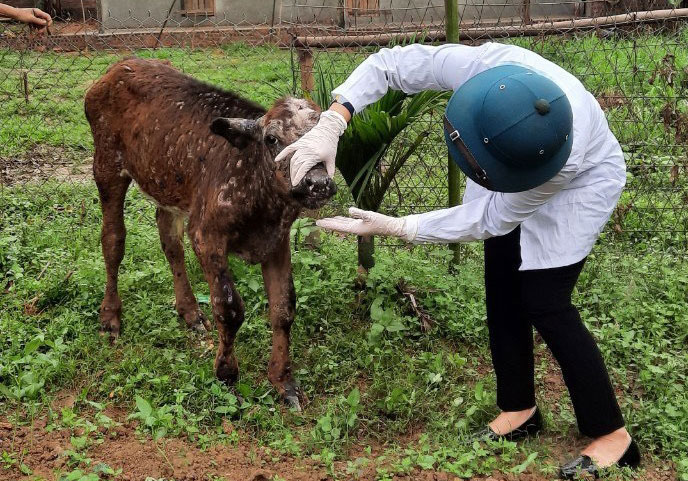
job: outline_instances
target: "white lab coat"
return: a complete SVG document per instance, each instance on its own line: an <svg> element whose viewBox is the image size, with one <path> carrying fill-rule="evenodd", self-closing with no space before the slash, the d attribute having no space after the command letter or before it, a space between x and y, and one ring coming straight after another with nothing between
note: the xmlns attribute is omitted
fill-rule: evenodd
<svg viewBox="0 0 688 481"><path fill-rule="evenodd" d="M366 59L333 94L351 103L357 112L382 97L391 88L412 94L425 90L455 90L478 73L498 65L517 64L533 69L553 80L567 95L573 111L573 144L569 160L556 176L541 186L521 193L493 193L468 179L462 206L408 216L407 220L417 233L414 242L423 243L466 242L504 235L521 225L521 271L559 267L576 263L588 255L616 205L626 180L624 156L618 142L610 130L603 112L597 101L574 76L555 64L528 50L516 46L488 43L477 47L449 44L437 47L414 44L409 46L382 50Z"/></svg>

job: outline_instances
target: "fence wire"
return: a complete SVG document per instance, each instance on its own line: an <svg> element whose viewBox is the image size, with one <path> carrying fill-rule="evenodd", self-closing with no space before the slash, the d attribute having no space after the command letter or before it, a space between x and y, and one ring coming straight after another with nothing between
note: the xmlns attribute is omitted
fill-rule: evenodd
<svg viewBox="0 0 688 481"><path fill-rule="evenodd" d="M315 75L325 75L334 82L342 81L364 59L381 47L416 41L437 44L445 42L444 0L294 0L255 2L241 0L142 2L131 0L93 0L84 8L62 13L47 36L34 35L26 26L0 21L0 198L5 205L16 192L34 192L36 201L52 202L50 193L91 183L92 138L83 111L83 93L115 60L128 55L164 59L190 75L234 91L267 106L284 94L311 95ZM604 237L612 242L659 249L685 247L688 228L688 49L688 3L665 0L568 1L544 0L460 0L459 5L461 42L473 45L491 41L513 43L533 50L576 75L597 98L626 154L629 183ZM399 215L447 206L447 153L436 112L421 119L412 129L427 133L421 147L400 171L386 195L382 211ZM342 208L352 200L344 185L333 208ZM78 212L79 206L61 206L63 210ZM395 141L402 144L411 136L402 136Z"/></svg>

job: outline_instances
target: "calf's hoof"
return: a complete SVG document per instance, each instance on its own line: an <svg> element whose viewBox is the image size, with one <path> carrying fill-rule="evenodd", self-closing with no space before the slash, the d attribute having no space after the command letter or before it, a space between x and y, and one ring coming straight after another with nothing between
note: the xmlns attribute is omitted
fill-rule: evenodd
<svg viewBox="0 0 688 481"><path fill-rule="evenodd" d="M107 336L112 343L113 341L113 343L119 338L120 334L119 328L116 329L116 330L101 328L99 332L100 335L104 337Z"/></svg>
<svg viewBox="0 0 688 481"><path fill-rule="evenodd" d="M284 396L284 401L288 407L288 408L301 413L302 409L301 404L299 399L298 396Z"/></svg>
<svg viewBox="0 0 688 481"><path fill-rule="evenodd" d="M294 381L290 381L284 384L284 392L280 394L285 403L289 408L299 412L303 411L302 410L301 404L304 399L304 397L300 389Z"/></svg>
<svg viewBox="0 0 688 481"><path fill-rule="evenodd" d="M202 323L197 323L199 324L194 324L191 329L196 333L200 335L205 335L209 332L208 331Z"/></svg>
<svg viewBox="0 0 688 481"><path fill-rule="evenodd" d="M228 385L232 385L236 383L239 373L238 362L235 356L233 354L228 358L222 355L217 355L215 363L215 372L218 379Z"/></svg>
<svg viewBox="0 0 688 481"><path fill-rule="evenodd" d="M117 339L120 335L120 327L121 323L120 318L120 309L114 310L102 308L100 314L101 325L100 334L103 336L108 336L113 341Z"/></svg>
<svg viewBox="0 0 688 481"><path fill-rule="evenodd" d="M209 321L205 315L199 308L194 309L196 310L187 314L187 313L184 314L180 313L180 317L182 317L189 328L197 333L201 334L205 334L211 331L211 326Z"/></svg>

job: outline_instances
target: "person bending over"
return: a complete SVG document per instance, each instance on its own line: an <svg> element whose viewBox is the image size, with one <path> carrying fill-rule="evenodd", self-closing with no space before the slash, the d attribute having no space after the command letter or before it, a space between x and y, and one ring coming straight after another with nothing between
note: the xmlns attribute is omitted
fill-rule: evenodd
<svg viewBox="0 0 688 481"><path fill-rule="evenodd" d="M334 101L315 127L281 153L276 160L289 159L294 186L313 165L323 162L332 176L338 141L352 116L393 89L411 94L426 90L453 91L440 126L452 157L468 178L462 206L397 218L351 208L350 216L318 220L317 224L323 228L360 235L392 235L413 243L435 243L484 241L486 306L491 354L497 381L497 404L501 412L479 436L515 440L536 434L542 427L542 418L536 405L534 379L533 326L541 335L561 367L581 433L593 439L578 457L560 467L560 477L571 478L580 472L597 473L599 469L615 465L636 467L640 461L639 448L624 426L624 420L599 349L570 298L587 257L619 199L627 177L622 149L610 130L600 105L575 76L535 53L516 46L488 43L477 47L450 44L437 47L417 45L384 49L366 59L334 93Z"/></svg>

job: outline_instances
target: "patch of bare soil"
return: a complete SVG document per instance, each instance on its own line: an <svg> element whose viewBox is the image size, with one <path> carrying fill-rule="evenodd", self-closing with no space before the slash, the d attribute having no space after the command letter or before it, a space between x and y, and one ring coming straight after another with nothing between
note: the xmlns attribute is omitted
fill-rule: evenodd
<svg viewBox="0 0 688 481"><path fill-rule="evenodd" d="M183 439L143 440L137 436L134 424L124 421L121 425L102 432L102 443L93 445L86 451L92 467L102 462L123 472L116 479L124 481L143 481L147 478L183 481L205 481L212 476L220 476L232 481L267 481L275 479L290 481L321 481L333 479L322 465L306 457L300 458L285 456L252 444L247 440L236 445L216 446L203 450ZM32 426L14 426L4 419L0 421L0 452L23 453L22 462L34 472L29 476L21 473L17 464L0 466L0 481L28 481L40 477L47 480L58 480L60 473L68 473L73 470L68 464L68 451L72 450L69 430L45 432L46 420L39 420ZM649 465L632 479L646 481L677 481L676 471L671 462ZM567 436L565 440L543 437L543 441L558 451L549 453L550 459L566 459L583 446L585 441ZM544 481L556 478L532 473L516 475L496 472L489 476L470 478L474 481ZM448 473L417 470L411 473L394 477L399 481L460 481ZM370 464L357 473L357 479L371 480L376 478L376 466ZM125 420L125 412L114 409L106 413L113 419ZM363 454L362 446L352 446L350 459L355 459L356 453ZM335 463L338 472L346 473L346 462ZM372 446L372 453L377 454L384 452L384 445ZM72 399L67 395L57 403L68 405Z"/></svg>
<svg viewBox="0 0 688 481"><path fill-rule="evenodd" d="M234 446L216 446L204 451L181 439L166 439L158 441L140 440L137 436L133 424L123 424L104 434L103 442L89 448L87 454L92 466L102 462L116 469L121 468L123 473L116 479L127 481L139 481L151 477L155 479L165 478L180 481L207 480L209 475L222 476L229 480L246 481L266 481L278 476L286 480L312 481L328 479L325 469L319 466L313 460L277 457L261 448L245 443ZM4 420L0 425L0 452L24 453L22 462L34 472L29 476L23 475L17 466L0 466L0 480L5 481L31 480L38 476L48 480L58 479L59 473L68 473L73 470L68 464L67 450L72 450L69 430L45 432L45 421L39 421L32 427L16 427Z"/></svg>
<svg viewBox="0 0 688 481"><path fill-rule="evenodd" d="M544 391L544 398L547 403L551 405L556 403L563 396L567 389L562 376L561 369L539 334L536 334L535 339L536 346L534 354L535 358L536 374L541 377L538 382Z"/></svg>
<svg viewBox="0 0 688 481"><path fill-rule="evenodd" d="M71 21L62 21L55 18L53 23L48 29L48 33L38 33L33 29L28 26L21 24L6 24L0 32L0 37L15 38L19 36L27 36L30 38L42 38L42 37L83 34L98 34L100 26L98 21L89 18L85 22L80 19Z"/></svg>
<svg viewBox="0 0 688 481"><path fill-rule="evenodd" d="M205 450L183 439L163 439L157 442L137 435L135 423L127 421L127 413L122 409L108 405L104 413L118 423L114 428L101 428L99 440L93 442L86 453L92 467L102 462L115 469L122 469L122 474L115 479L125 481L143 481L149 478L182 481L205 481L214 475L233 481L257 481L280 480L316 481L333 479L324 466L308 457L298 458L280 454L251 443L249 436L243 436L237 445L218 445ZM15 426L0 417L0 453L6 452L22 458L22 462L34 472L30 476L22 475L18 465L0 464L0 481L29 481L38 476L46 480L57 480L61 473L69 473L73 468L69 463L69 451L74 451L69 430L46 432L46 419L40 419L32 426ZM547 430L531 446L540 452L537 462L555 466L570 459L587 445L589 439L577 435L574 427L567 435ZM538 380L546 403L551 408L559 405L566 389L559 370L551 354L538 337L535 351ZM646 454L644 466L632 479L646 481L678 481L675 467L670 461L650 460ZM526 473L516 475L495 472L488 476L474 477L471 481L543 481L555 479L555 475L547 476L532 472L530 467ZM350 447L348 459L366 458L374 459L384 455L387 447L384 442L375 442L368 446L364 438L361 443ZM441 472L416 470L409 474L400 474L393 478L399 481L460 481L456 476ZM55 411L74 406L77 391L66 389L57 393L51 407ZM372 480L377 478L376 468L384 467L371 462L355 470L355 479ZM423 432L423 426L412 426L407 434L395 440L402 445L414 445ZM336 462L334 470L340 474L339 479L354 479L354 475L347 473L347 462ZM488 360L482 360L477 369L484 375L492 375ZM607 477L612 480L630 478ZM77 437L84 432L74 432Z"/></svg>
<svg viewBox="0 0 688 481"><path fill-rule="evenodd" d="M98 33L99 29L99 24L96 20L88 19L85 23L79 19L75 19L74 21L68 22L54 22L50 29L50 35L69 35L91 33Z"/></svg>
<svg viewBox="0 0 688 481"><path fill-rule="evenodd" d="M37 145L29 151L20 155L7 157L0 156L0 185L11 185L25 183L38 183L53 180L64 182L89 182L92 177L91 169L92 157L84 155L83 159L76 159L75 154L63 148L43 145Z"/></svg>

